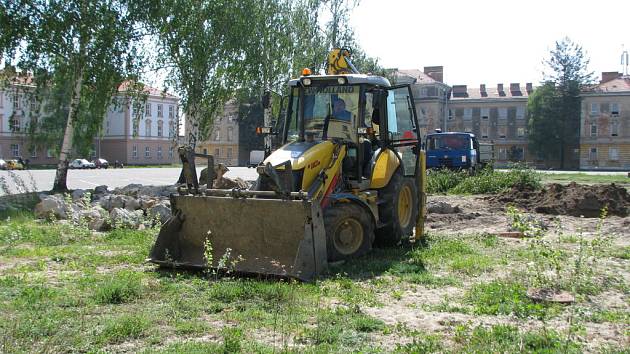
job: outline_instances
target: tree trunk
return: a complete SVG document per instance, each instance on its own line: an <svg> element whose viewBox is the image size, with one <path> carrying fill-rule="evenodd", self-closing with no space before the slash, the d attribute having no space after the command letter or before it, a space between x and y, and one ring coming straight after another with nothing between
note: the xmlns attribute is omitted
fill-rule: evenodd
<svg viewBox="0 0 630 354"><path fill-rule="evenodd" d="M58 192L64 192L68 190L67 185L67 177L69 161L69 158L73 144L74 126L74 122L78 107L81 95L83 76L83 68L81 67L78 71L73 89L68 116L63 138L62 145L60 151L59 160L56 172L53 188L52 190Z"/></svg>

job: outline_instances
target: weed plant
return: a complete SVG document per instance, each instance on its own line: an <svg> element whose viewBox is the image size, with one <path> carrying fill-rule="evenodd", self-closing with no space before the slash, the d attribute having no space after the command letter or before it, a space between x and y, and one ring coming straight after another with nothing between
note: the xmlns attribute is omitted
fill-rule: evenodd
<svg viewBox="0 0 630 354"><path fill-rule="evenodd" d="M507 172L497 171L488 166L481 170L476 174L471 176L465 171L456 171L445 169L430 171L428 175L427 186L428 193L470 194L490 194L504 191L516 186L520 186L533 189L539 189L542 187L540 174L527 166L522 164L514 164Z"/></svg>

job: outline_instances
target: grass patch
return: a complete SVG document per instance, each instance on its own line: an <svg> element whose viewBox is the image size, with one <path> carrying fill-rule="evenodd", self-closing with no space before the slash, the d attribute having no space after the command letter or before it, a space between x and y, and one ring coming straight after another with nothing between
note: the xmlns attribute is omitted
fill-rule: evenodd
<svg viewBox="0 0 630 354"><path fill-rule="evenodd" d="M525 287L519 284L510 282L497 280L492 282L486 283L475 284L467 292L464 297L466 303L472 305L474 314L485 315L513 315L520 318L534 317L540 319L544 319L557 314L560 309L559 305L548 305L534 302L527 297Z"/></svg>
<svg viewBox="0 0 630 354"><path fill-rule="evenodd" d="M567 353L581 353L581 347L579 343L571 342L566 340L556 332L552 330L530 331L521 332L516 327L508 325L495 325L488 328L479 326L471 330L462 325L456 329L455 341L461 346L461 351L472 353L514 353L518 352L535 353L554 353L558 352Z"/></svg>
<svg viewBox="0 0 630 354"><path fill-rule="evenodd" d="M607 184L611 183L622 184L630 184L630 179L624 174L616 174L610 175L578 173L542 173L541 178L544 183L568 183L573 182L591 184Z"/></svg>
<svg viewBox="0 0 630 354"><path fill-rule="evenodd" d="M142 290L141 277L135 273L127 271L122 271L106 278L102 283L98 284L94 296L95 302L102 304L120 304L132 301L141 297Z"/></svg>
<svg viewBox="0 0 630 354"><path fill-rule="evenodd" d="M123 315L123 316L111 319L107 321L99 336L100 342L112 344L121 343L130 339L137 339L146 336L147 332L150 327L150 323L148 319L141 315Z"/></svg>

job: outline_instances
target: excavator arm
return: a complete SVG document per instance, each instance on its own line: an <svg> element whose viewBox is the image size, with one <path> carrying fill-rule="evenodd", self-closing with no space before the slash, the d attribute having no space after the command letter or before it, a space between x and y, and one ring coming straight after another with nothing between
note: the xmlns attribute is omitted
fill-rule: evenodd
<svg viewBox="0 0 630 354"><path fill-rule="evenodd" d="M350 49L344 48L334 48L329 52L327 60L327 75L355 74L359 74L359 72L353 64L350 59L351 53Z"/></svg>

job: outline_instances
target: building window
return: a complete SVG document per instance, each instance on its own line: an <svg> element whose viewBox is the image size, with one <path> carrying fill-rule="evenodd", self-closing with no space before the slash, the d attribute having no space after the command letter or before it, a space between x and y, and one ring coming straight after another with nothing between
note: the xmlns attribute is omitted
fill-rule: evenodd
<svg viewBox="0 0 630 354"><path fill-rule="evenodd" d="M614 147L616 148L611 147L610 149L609 147L609 160L614 161L618 161L619 159L619 152L618 148Z"/></svg>
<svg viewBox="0 0 630 354"><path fill-rule="evenodd" d="M487 139L489 134L488 132L489 130L487 126L482 126L481 128L481 132L482 138Z"/></svg>
<svg viewBox="0 0 630 354"><path fill-rule="evenodd" d="M481 119L489 119L489 108L481 108L481 109L480 113Z"/></svg>
<svg viewBox="0 0 630 354"><path fill-rule="evenodd" d="M145 135L146 137L150 137L151 135L151 120L146 120L145 123Z"/></svg>
<svg viewBox="0 0 630 354"><path fill-rule="evenodd" d="M169 158L172 159L174 154L174 147L170 146L172 147L169 147Z"/></svg>
<svg viewBox="0 0 630 354"><path fill-rule="evenodd" d="M507 158L507 149L503 147L498 149L498 160L506 160Z"/></svg>
<svg viewBox="0 0 630 354"><path fill-rule="evenodd" d="M11 144L10 149L11 147L12 156L15 157L20 157L20 153L19 144Z"/></svg>
<svg viewBox="0 0 630 354"><path fill-rule="evenodd" d="M35 147L33 147L31 151L31 156L29 157L33 158L37 158L37 148Z"/></svg>
<svg viewBox="0 0 630 354"><path fill-rule="evenodd" d="M233 127L228 127L227 132L227 141L232 141L233 139Z"/></svg>
<svg viewBox="0 0 630 354"><path fill-rule="evenodd" d="M4 94L1 90L0 93L0 108L3 108Z"/></svg>
<svg viewBox="0 0 630 354"><path fill-rule="evenodd" d="M106 122L106 135L109 135L110 133L110 122L108 119Z"/></svg>
<svg viewBox="0 0 630 354"><path fill-rule="evenodd" d="M17 94L14 94L13 97L13 107L14 111L17 110L21 109L21 96Z"/></svg>
<svg viewBox="0 0 630 354"><path fill-rule="evenodd" d="M521 127L518 127L517 130L517 136L520 137L524 137L525 135L525 128Z"/></svg>
<svg viewBox="0 0 630 354"><path fill-rule="evenodd" d="M619 121L616 119L615 119L611 121L611 126L610 130L611 132L611 136L619 136Z"/></svg>
<svg viewBox="0 0 630 354"><path fill-rule="evenodd" d="M499 138L504 139L506 138L507 126L499 126L498 128Z"/></svg>
<svg viewBox="0 0 630 354"><path fill-rule="evenodd" d="M597 103L591 103L591 110L590 114L593 115L598 115L599 113L599 104Z"/></svg>
<svg viewBox="0 0 630 354"><path fill-rule="evenodd" d="M214 138L215 141L220 141L220 128L217 127L217 130L215 131Z"/></svg>
<svg viewBox="0 0 630 354"><path fill-rule="evenodd" d="M148 146L146 146L145 149L145 158L150 158L151 156L151 148Z"/></svg>
<svg viewBox="0 0 630 354"><path fill-rule="evenodd" d="M162 146L158 146L157 149L157 158L161 160L163 156L162 150Z"/></svg>
<svg viewBox="0 0 630 354"><path fill-rule="evenodd" d="M137 145L133 145L132 150L132 157L135 159L139 158L138 157L138 150Z"/></svg>
<svg viewBox="0 0 630 354"><path fill-rule="evenodd" d="M221 149L217 148L216 147L214 156L218 158L220 157L220 150Z"/></svg>
<svg viewBox="0 0 630 354"><path fill-rule="evenodd" d="M158 121L157 131L157 135L158 137L162 137L163 135L163 121L161 120Z"/></svg>
<svg viewBox="0 0 630 354"><path fill-rule="evenodd" d="M15 132L19 132L21 129L21 119L18 117L14 115L15 116L10 117L9 121L9 125L10 131Z"/></svg>
<svg viewBox="0 0 630 354"><path fill-rule="evenodd" d="M619 116L619 104L617 103L612 103L611 106L611 116L615 117L618 116Z"/></svg>
<svg viewBox="0 0 630 354"><path fill-rule="evenodd" d="M163 117L163 106L162 104L158 104L157 107L157 117Z"/></svg>
<svg viewBox="0 0 630 354"><path fill-rule="evenodd" d="M452 120L453 118L453 112L450 108L448 111L448 120Z"/></svg>
<svg viewBox="0 0 630 354"><path fill-rule="evenodd" d="M133 137L137 137L139 134L139 122L138 120L134 120L133 123L133 128L132 135Z"/></svg>
<svg viewBox="0 0 630 354"><path fill-rule="evenodd" d="M145 116L151 116L151 103L146 103L145 106Z"/></svg>
<svg viewBox="0 0 630 354"><path fill-rule="evenodd" d="M597 125L595 124L591 124L590 135L592 137L596 137L597 135Z"/></svg>
<svg viewBox="0 0 630 354"><path fill-rule="evenodd" d="M525 107L523 106L517 106L516 109L516 119L524 119L525 117Z"/></svg>
<svg viewBox="0 0 630 354"><path fill-rule="evenodd" d="M174 107L173 105L169 105L169 119L173 119L174 117Z"/></svg>
<svg viewBox="0 0 630 354"><path fill-rule="evenodd" d="M171 137L171 138L175 136L174 132L175 132L174 126L175 128L175 122L171 121L169 123L169 137Z"/></svg>
<svg viewBox="0 0 630 354"><path fill-rule="evenodd" d="M46 152L46 158L53 158L53 150L51 149L47 149Z"/></svg>
<svg viewBox="0 0 630 354"><path fill-rule="evenodd" d="M508 109L503 107L498 109L498 118L501 119L507 119L508 113Z"/></svg>
<svg viewBox="0 0 630 354"><path fill-rule="evenodd" d="M4 115L0 114L0 133L3 132L3 116ZM1 92L0 95L1 97Z"/></svg>
<svg viewBox="0 0 630 354"><path fill-rule="evenodd" d="M233 148L229 147L227 149L227 159L232 159L232 149Z"/></svg>
<svg viewBox="0 0 630 354"><path fill-rule="evenodd" d="M203 152L202 153L206 155L208 154L208 152L207 148L203 148Z"/></svg>
<svg viewBox="0 0 630 354"><path fill-rule="evenodd" d="M472 118L472 108L466 108L465 107L463 116L464 120L471 120Z"/></svg>
<svg viewBox="0 0 630 354"><path fill-rule="evenodd" d="M597 148L590 148L589 155L589 160L593 161L597 160Z"/></svg>

